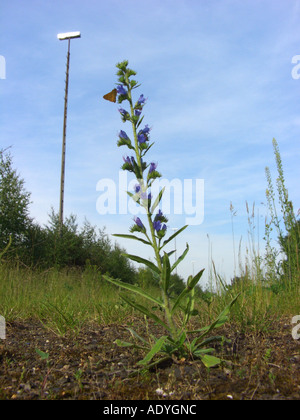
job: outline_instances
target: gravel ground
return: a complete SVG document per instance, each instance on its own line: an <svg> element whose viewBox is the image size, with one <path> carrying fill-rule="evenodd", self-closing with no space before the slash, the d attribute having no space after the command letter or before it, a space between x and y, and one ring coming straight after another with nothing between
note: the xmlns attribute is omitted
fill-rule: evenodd
<svg viewBox="0 0 300 420"><path fill-rule="evenodd" d="M142 356L137 350L119 347L113 343L117 338L131 341L125 325L109 325L85 324L77 334L71 332L62 337L45 327L39 320L26 320L10 322L6 327L6 340L0 340L0 400L7 400L65 399L74 400L225 400L300 400L300 342L293 339L291 334L292 328L289 320L283 319L266 333L242 333L232 325L228 325L221 331L231 342L217 348L217 355L225 360L221 366L207 370L199 361L177 360L170 361L147 372L136 372L135 365ZM141 335L144 330L143 320L131 320ZM49 355L43 359L36 349Z"/></svg>

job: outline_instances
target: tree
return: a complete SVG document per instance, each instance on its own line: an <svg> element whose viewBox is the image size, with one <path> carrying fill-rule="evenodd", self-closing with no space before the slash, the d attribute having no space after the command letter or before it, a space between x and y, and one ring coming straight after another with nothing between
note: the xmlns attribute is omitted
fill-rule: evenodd
<svg viewBox="0 0 300 420"><path fill-rule="evenodd" d="M287 259L282 262L284 277L290 281L294 281L299 282L300 266L299 254L300 246L300 219L294 223L294 225L288 230L287 235L279 237L279 241L282 251L285 255Z"/></svg>
<svg viewBox="0 0 300 420"><path fill-rule="evenodd" d="M11 236L13 247L14 248L21 244L31 223L29 216L30 193L25 190L24 185L24 181L13 168L12 163L12 158L10 153L5 153L5 150L0 150L0 249L3 249L7 244Z"/></svg>

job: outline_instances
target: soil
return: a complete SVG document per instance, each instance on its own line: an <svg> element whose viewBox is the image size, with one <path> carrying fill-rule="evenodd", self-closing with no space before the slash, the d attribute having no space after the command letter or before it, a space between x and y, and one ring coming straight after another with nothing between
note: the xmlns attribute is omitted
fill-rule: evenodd
<svg viewBox="0 0 300 420"><path fill-rule="evenodd" d="M6 326L6 340L0 340L0 400L55 400L209 400L300 400L300 340L294 340L292 336L292 326L289 319L282 319L265 333L242 332L232 325L227 325L221 332L231 341L216 348L216 354L225 361L219 367L207 369L199 361L187 360L171 360L148 371L136 372L136 362L142 358L142 354L136 349L118 346L113 342L117 339L130 341L131 337L125 325L111 325L85 324L77 334L71 332L62 337L47 329L40 321L32 320L9 322ZM140 335L145 331L144 320L130 320ZM48 358L43 358L41 352L48 353Z"/></svg>

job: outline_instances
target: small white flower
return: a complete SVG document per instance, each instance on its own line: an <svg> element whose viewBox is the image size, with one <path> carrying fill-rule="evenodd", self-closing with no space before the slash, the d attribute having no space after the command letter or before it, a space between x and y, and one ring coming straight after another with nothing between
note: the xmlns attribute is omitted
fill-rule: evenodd
<svg viewBox="0 0 300 420"><path fill-rule="evenodd" d="M155 392L160 396L166 397L167 395L163 389L159 388L157 388Z"/></svg>

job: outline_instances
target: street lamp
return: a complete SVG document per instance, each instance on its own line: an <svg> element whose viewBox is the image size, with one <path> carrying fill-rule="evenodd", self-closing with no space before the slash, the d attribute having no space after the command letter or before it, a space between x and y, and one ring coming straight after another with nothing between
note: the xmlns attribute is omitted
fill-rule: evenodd
<svg viewBox="0 0 300 420"><path fill-rule="evenodd" d="M65 167L66 142L66 136L67 114L68 91L69 77L69 73L70 51L70 40L74 38L80 38L82 33L78 32L73 32L61 33L56 36L60 40L68 40L68 48L66 70L65 92L64 105L64 114L63 129L62 150L61 173L60 196L59 223L60 234L62 232L63 218L64 196Z"/></svg>

